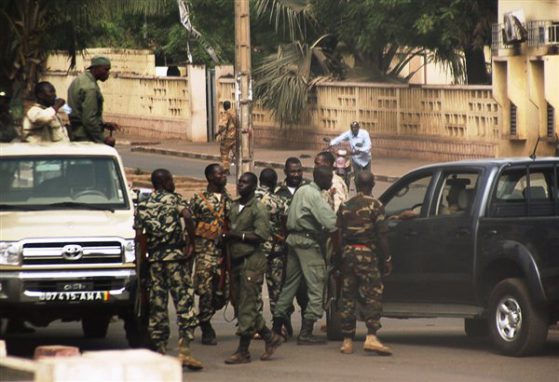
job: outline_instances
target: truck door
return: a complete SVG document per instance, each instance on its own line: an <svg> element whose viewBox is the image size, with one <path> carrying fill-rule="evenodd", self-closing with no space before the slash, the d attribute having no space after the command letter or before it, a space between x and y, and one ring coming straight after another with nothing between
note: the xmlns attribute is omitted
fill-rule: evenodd
<svg viewBox="0 0 559 382"><path fill-rule="evenodd" d="M443 303L448 302L465 304L474 302L473 283L474 242L475 228L473 213L473 208L478 188L479 172L468 170L444 170L440 177L435 190L429 216L425 219L426 239L424 243L430 250L423 252L422 267L422 272L425 282L422 287L426 297L431 303Z"/></svg>
<svg viewBox="0 0 559 382"><path fill-rule="evenodd" d="M392 302L416 302L422 300L421 286L424 281L421 274L422 260L430 249L423 245L423 241L426 236L426 229L424 222L428 209L425 203L429 199L428 194L433 178L432 170L416 173L402 179L392 187L382 196L381 200L385 206L385 210L389 232L389 245L392 258L393 270L392 274L384 280L385 287L384 292L384 300Z"/></svg>

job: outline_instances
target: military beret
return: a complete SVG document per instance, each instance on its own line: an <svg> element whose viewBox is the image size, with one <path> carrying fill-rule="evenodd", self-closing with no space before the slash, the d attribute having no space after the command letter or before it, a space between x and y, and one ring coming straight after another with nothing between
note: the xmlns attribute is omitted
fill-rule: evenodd
<svg viewBox="0 0 559 382"><path fill-rule="evenodd" d="M88 68L99 66L111 66L111 62L110 62L109 58L108 58L104 56L95 56L91 59L91 63L89 67Z"/></svg>

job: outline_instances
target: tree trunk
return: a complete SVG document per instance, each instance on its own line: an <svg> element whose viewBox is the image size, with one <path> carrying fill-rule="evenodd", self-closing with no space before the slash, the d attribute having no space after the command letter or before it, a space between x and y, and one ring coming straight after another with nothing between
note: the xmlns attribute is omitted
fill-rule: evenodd
<svg viewBox="0 0 559 382"><path fill-rule="evenodd" d="M466 64L466 76L467 84L489 84L489 78L486 67L484 54L482 49L469 47L469 48L464 49Z"/></svg>

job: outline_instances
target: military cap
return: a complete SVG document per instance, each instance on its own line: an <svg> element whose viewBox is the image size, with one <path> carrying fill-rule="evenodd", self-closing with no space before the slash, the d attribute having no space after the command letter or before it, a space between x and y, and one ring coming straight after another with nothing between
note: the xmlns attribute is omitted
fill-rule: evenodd
<svg viewBox="0 0 559 382"><path fill-rule="evenodd" d="M110 62L109 58L108 58L104 56L95 56L91 59L91 63L88 69L92 67L101 66L111 66L111 62Z"/></svg>

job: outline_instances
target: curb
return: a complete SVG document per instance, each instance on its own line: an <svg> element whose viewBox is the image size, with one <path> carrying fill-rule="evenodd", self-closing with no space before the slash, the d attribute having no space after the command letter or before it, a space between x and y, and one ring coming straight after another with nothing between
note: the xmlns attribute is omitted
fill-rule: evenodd
<svg viewBox="0 0 559 382"><path fill-rule="evenodd" d="M131 152L140 152L172 156L215 161L220 161L220 156L218 155L194 153L185 151L152 147L140 146L135 146L131 147ZM283 169L285 164L271 161L255 160L254 162L255 166L262 167L271 167L277 169ZM399 177L379 174L375 174L375 179L379 181L392 183L399 179ZM302 166L304 172L312 172L315 167L307 166Z"/></svg>

